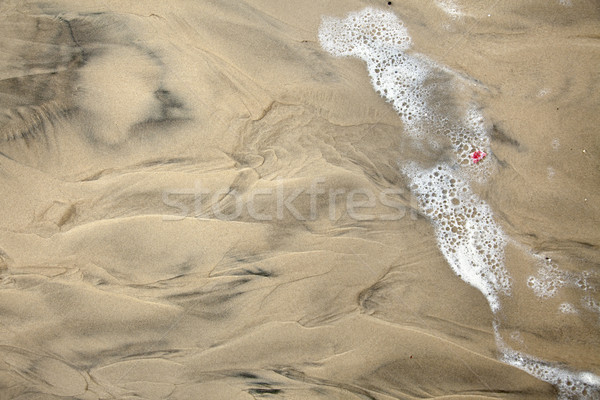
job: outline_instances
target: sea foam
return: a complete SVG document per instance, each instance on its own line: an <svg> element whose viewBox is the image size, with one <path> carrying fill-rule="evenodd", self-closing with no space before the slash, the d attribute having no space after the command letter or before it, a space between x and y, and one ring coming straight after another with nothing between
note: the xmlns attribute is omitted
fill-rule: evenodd
<svg viewBox="0 0 600 400"><path fill-rule="evenodd" d="M432 94L440 88L427 80L435 73L453 73L422 55L411 51L412 40L404 23L392 12L371 8L351 13L344 19L324 17L319 30L319 39L323 48L334 56L350 56L362 59L366 64L374 89L393 106L402 120L407 134L427 141L441 134L450 141L455 160L427 168L414 161L400 161L402 171L409 178L412 191L418 199L421 211L430 218L435 228L438 246L454 272L466 282L480 290L486 297L493 312L497 313L501 307L501 296L511 294L511 278L504 264L504 255L507 239L500 227L494 220L491 208L471 190L470 182L485 182L493 170L490 160L476 164L470 163L469 155L476 149L490 154L488 129L483 116L475 105L466 108L458 122L437 113L431 103ZM560 398L597 398L600 377L587 372L573 372L512 349L505 344L495 323L496 340L504 362L519 368L540 379L557 386ZM546 272L553 276L556 271L550 269L537 278L530 278L530 287L539 295L551 295L552 289L546 282ZM442 80L449 89L462 90L457 73L456 79ZM590 309L598 304L585 304Z"/></svg>
<svg viewBox="0 0 600 400"><path fill-rule="evenodd" d="M504 265L504 249L506 245L506 239L499 226L495 223L490 207L470 190L468 183L456 175L449 166L443 164L431 169L422 169L415 164L411 164L402 170L412 181L411 191L417 196L421 210L429 217L435 226L438 245L453 271L463 280L480 290L485 295L494 313L500 309L499 294L510 295L511 282Z"/></svg>
<svg viewBox="0 0 600 400"><path fill-rule="evenodd" d="M590 372L580 372L569 370L566 368L554 365L531 355L516 351L507 346L499 333L498 326L494 325L497 347L502 352L501 360L506 363L516 367L539 379L554 385L558 390L558 400L581 399L592 400L600 398L600 377Z"/></svg>
<svg viewBox="0 0 600 400"><path fill-rule="evenodd" d="M474 107L469 107L463 114L460 123L448 123L445 116L435 114L429 104L429 97L432 91L437 89L434 84L426 84L427 77L444 69L422 55L409 53L412 41L404 24L393 13L371 8L367 8L359 12L350 13L346 19L324 18L319 33L319 38L324 49L336 56L352 56L364 59L374 87L395 109L401 117L408 134L428 140L427 135L443 135L448 138L454 151L455 165L440 164L432 170L420 167L416 162L403 166L403 171L411 180L413 193L417 196L421 208L435 225L439 247L453 270L464 280L478 289L485 295L494 311L499 310L498 294L510 294L510 281L504 266L504 235L493 219L491 209L471 191L469 179L485 180L488 167L484 166L477 168L468 162L470 153L476 149L489 152L489 140L482 117Z"/></svg>

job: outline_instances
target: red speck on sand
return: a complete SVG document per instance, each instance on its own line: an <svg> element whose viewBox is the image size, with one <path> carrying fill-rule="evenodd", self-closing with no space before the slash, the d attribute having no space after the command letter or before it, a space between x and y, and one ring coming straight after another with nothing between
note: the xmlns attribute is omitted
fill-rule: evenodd
<svg viewBox="0 0 600 400"><path fill-rule="evenodd" d="M471 156L472 161L473 159L473 163L477 163L487 156L487 153L483 152L484 151L476 150Z"/></svg>

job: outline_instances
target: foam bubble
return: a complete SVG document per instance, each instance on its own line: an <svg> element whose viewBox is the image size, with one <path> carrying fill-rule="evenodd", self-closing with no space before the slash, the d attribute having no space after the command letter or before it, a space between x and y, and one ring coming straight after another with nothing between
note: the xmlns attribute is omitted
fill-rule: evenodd
<svg viewBox="0 0 600 400"><path fill-rule="evenodd" d="M545 89L540 89L537 94L537 97L540 98L547 96L551 91L552 90L548 89L544 88Z"/></svg>

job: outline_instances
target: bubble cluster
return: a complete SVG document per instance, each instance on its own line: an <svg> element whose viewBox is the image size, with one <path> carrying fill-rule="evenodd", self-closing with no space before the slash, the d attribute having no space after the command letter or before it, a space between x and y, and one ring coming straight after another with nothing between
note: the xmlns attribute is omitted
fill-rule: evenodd
<svg viewBox="0 0 600 400"><path fill-rule="evenodd" d="M537 276L530 276L527 283L528 285L538 297L546 299L555 296L558 290L566 285L569 279L569 275L565 273L557 268L556 265L549 260L546 260L543 266L538 271Z"/></svg>
<svg viewBox="0 0 600 400"><path fill-rule="evenodd" d="M494 330L497 346L501 353L501 361L520 369L541 380L549 383L555 386L559 391L558 400L565 400L576 399L591 400L600 398L600 377L590 372L581 372L571 371L567 369L544 361L528 354L517 351L509 347L504 341L499 331L497 322L494 322Z"/></svg>
<svg viewBox="0 0 600 400"><path fill-rule="evenodd" d="M412 46L412 41L404 24L392 13L370 8L357 12L351 13L343 20L324 18L319 31L319 37L322 47L333 55L358 57L366 62L373 86L378 93L392 104L406 125L414 125L428 117L426 102L428 92L425 88L424 82L430 69L430 61L404 53ZM413 134L418 130L412 129Z"/></svg>
<svg viewBox="0 0 600 400"><path fill-rule="evenodd" d="M450 140L458 163L464 171L463 173L472 180L480 182L485 182L491 175L493 171L490 162L474 164L471 159L471 155L478 150L482 150L486 152L490 152L490 139L484 117L475 107L471 107L467 111L461 126L455 126L451 129L447 130L446 135Z"/></svg>
<svg viewBox="0 0 600 400"><path fill-rule="evenodd" d="M594 285L590 282L593 275L592 271L583 271L580 273L569 272L560 270L551 259L545 259L540 267L536 276L529 276L527 283L538 297L546 299L555 296L558 290L564 287L577 288L586 291L591 291L595 290Z"/></svg>
<svg viewBox="0 0 600 400"><path fill-rule="evenodd" d="M577 314L578 312L576 308L571 304L566 302L559 304L559 311L565 314Z"/></svg>
<svg viewBox="0 0 600 400"><path fill-rule="evenodd" d="M324 17L319 30L319 39L323 48L334 56L353 56L365 61L374 89L393 106L401 118L408 133L416 137L422 137L427 133L434 136L443 135L450 140L458 164L467 169L474 180L483 181L490 175L489 162L474 166L469 156L478 149L490 153L490 141L483 116L476 107L471 107L465 112L461 121L451 122L444 116L434 112L431 106L431 93L439 89L436 83L428 82L428 78L440 74L450 75L451 85L459 84L447 68L443 68L420 54L409 53L412 41L404 24L391 12L369 8L351 13L344 19Z"/></svg>
<svg viewBox="0 0 600 400"><path fill-rule="evenodd" d="M571 371L548 363L529 355L512 350L503 344L497 332L498 347L503 351L502 361L520 369L539 379L554 385L558 390L558 400L579 399L592 400L600 398L600 377L592 373Z"/></svg>
<svg viewBox="0 0 600 400"><path fill-rule="evenodd" d="M392 57L410 48L412 42L407 30L402 21L393 13L373 8L366 8L357 12L351 12L344 20L331 17L323 17L321 26L319 30L319 38L321 45L326 51L335 56L355 56L366 60L372 58L373 48Z"/></svg>
<svg viewBox="0 0 600 400"><path fill-rule="evenodd" d="M404 173L411 179L413 192L417 197L420 207L434 224L440 249L454 271L462 279L480 290L487 298L493 311L497 311L500 307L498 295L502 293L509 296L511 285L510 278L504 266L504 251L506 244L506 239L499 226L495 223L490 207L473 193L466 181L457 177L450 167L441 165L429 170L421 170L413 165L404 168Z"/></svg>

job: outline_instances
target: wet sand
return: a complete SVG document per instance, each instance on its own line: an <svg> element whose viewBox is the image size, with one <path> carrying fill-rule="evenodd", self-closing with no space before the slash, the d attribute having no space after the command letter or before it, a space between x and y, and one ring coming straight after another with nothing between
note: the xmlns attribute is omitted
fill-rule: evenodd
<svg viewBox="0 0 600 400"><path fill-rule="evenodd" d="M333 1L329 2L248 0L237 2L202 1L150 2L4 2L0 7L0 199L0 399L250 399L255 398L324 399L489 398L555 399L560 389L502 360L497 332L509 347L571 371L599 375L600 261L600 135L600 9L596 1L508 1L485 5L469 1ZM368 6L390 11L402 19L413 40L412 50L444 67L436 109L443 114L473 103L484 117L491 150L482 163L492 171L486 183L474 183L471 190L492 209L495 221L508 236L505 262L513 287L494 314L485 296L454 273L439 247L431 217L420 205L398 160L414 160L429 168L452 158L449 142L442 138L427 143L409 134L395 109L373 89L363 60L333 57L320 44L318 34L322 16L340 18ZM467 87L463 93L444 83L447 76Z"/></svg>

